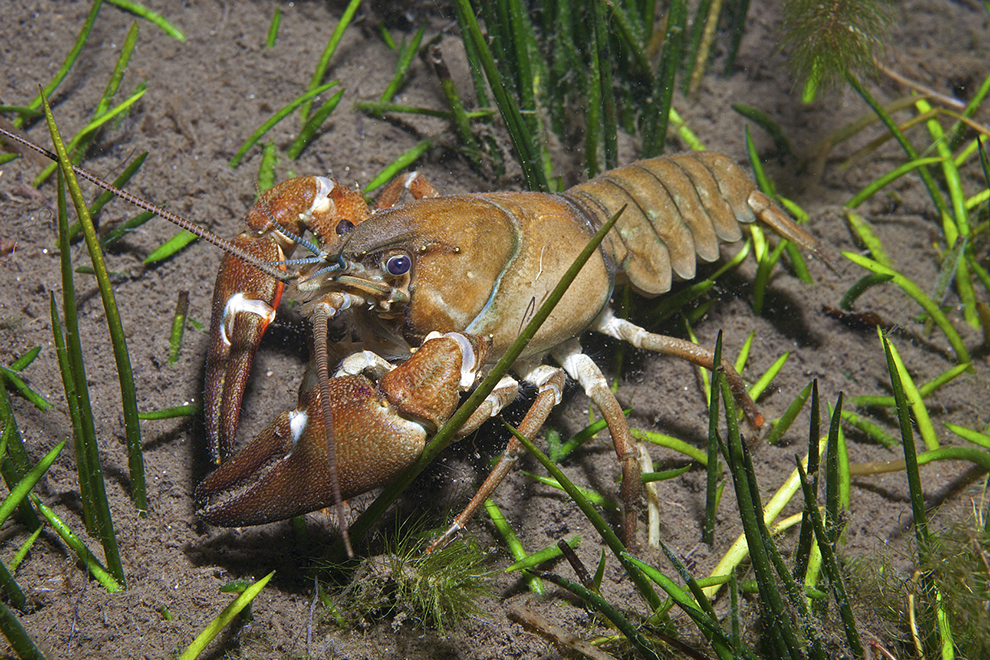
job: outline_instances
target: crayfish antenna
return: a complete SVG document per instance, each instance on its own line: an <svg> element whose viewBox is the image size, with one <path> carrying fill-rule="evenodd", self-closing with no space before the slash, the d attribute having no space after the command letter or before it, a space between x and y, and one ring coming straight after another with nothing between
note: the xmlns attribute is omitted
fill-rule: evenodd
<svg viewBox="0 0 990 660"><path fill-rule="evenodd" d="M277 280L285 282L290 280L291 276L275 266L257 258L228 240L178 215L122 190L82 168L72 165L72 169L76 174L103 189L141 209L152 213L195 235L249 264ZM30 149L56 162L58 157L52 152L0 127L0 133L4 138Z"/></svg>
<svg viewBox="0 0 990 660"><path fill-rule="evenodd" d="M325 304L318 304L314 311L314 349L322 410L327 449L328 471L337 515L338 525L342 535L348 558L354 557L347 526L335 458L335 440L330 400L328 357L328 323L335 311Z"/></svg>

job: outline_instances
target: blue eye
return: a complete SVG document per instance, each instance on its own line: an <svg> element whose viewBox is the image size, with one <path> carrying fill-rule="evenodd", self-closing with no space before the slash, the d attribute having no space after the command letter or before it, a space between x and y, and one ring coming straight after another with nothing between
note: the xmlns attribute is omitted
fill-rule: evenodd
<svg viewBox="0 0 990 660"><path fill-rule="evenodd" d="M411 269L411 260L407 255L399 254L388 258L385 264L385 267L388 273L393 276L400 276L405 274Z"/></svg>

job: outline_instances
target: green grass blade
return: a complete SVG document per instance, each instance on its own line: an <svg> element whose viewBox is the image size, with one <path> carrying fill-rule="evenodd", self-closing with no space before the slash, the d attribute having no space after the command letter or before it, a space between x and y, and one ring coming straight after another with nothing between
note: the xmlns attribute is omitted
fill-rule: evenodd
<svg viewBox="0 0 990 660"><path fill-rule="evenodd" d="M81 540L71 530L67 525L56 516L52 510L48 507L35 495L31 494L31 498L37 508L47 521L63 540L76 554L85 566L87 570L108 592L113 593L121 591L124 587L123 582L116 579L96 558Z"/></svg>
<svg viewBox="0 0 990 660"><path fill-rule="evenodd" d="M768 115L764 112L756 107L744 104L732 104L732 109L739 114L755 123L766 131L773 141L779 156L788 156L793 153L788 139L777 123Z"/></svg>
<svg viewBox="0 0 990 660"><path fill-rule="evenodd" d="M424 139L416 145L402 154L384 169L368 183L364 190L365 195L384 185L397 176L400 172L408 167L433 146L433 142L428 139Z"/></svg>
<svg viewBox="0 0 990 660"><path fill-rule="evenodd" d="M39 525L27 540L21 546L18 550L14 558L9 565L10 572L15 572L19 566L23 561L41 534L44 529L42 525Z"/></svg>
<svg viewBox="0 0 990 660"><path fill-rule="evenodd" d="M706 637L719 640L731 648L731 641L719 625L717 620L713 620L696 606L690 595L671 579L654 567L631 555L626 554L627 560L640 570L667 593L670 597L696 624ZM743 658L750 660L755 660L756 656L743 646L740 650Z"/></svg>
<svg viewBox="0 0 990 660"><path fill-rule="evenodd" d="M404 43L400 49L399 56L396 67L396 72L392 79L380 98L380 102L390 102L401 88L405 81L408 70L415 56L418 52L425 30L425 25L418 30L409 44Z"/></svg>
<svg viewBox="0 0 990 660"><path fill-rule="evenodd" d="M48 125L59 160L59 164L84 231L85 240L96 275L116 363L121 394L126 439L128 450L132 500L141 513L147 511L147 502L142 449L137 411L136 394L131 366L123 330L112 287L95 230L57 128L46 99L44 104ZM123 582L122 570L119 577Z"/></svg>
<svg viewBox="0 0 990 660"><path fill-rule="evenodd" d="M275 573L273 571L247 588L214 619L179 656L179 660L194 660L200 656L212 640L236 617L244 610L263 589Z"/></svg>
<svg viewBox="0 0 990 660"><path fill-rule="evenodd" d="M613 88L612 58L610 53L609 34L605 17L605 3L593 3L596 36L597 58L599 65L599 76L603 108L603 141L605 164L606 169L615 169L618 165L618 151L617 118Z"/></svg>
<svg viewBox="0 0 990 660"><path fill-rule="evenodd" d="M146 89L139 89L130 97L112 109L94 118L73 137L65 148L67 154L77 153L81 144L88 141L100 127L115 117L124 112L144 95ZM51 162L34 180L32 184L36 187L46 180L59 165Z"/></svg>
<svg viewBox="0 0 990 660"><path fill-rule="evenodd" d="M177 297L176 307L170 337L170 349L168 363L173 365L177 362L183 339L188 312L189 302L189 291L180 291Z"/></svg>
<svg viewBox="0 0 990 660"><path fill-rule="evenodd" d="M201 408L196 404L187 404L139 414L139 418L145 420L158 420L194 416L198 414Z"/></svg>
<svg viewBox="0 0 990 660"><path fill-rule="evenodd" d="M538 573L539 577L543 578L573 593L608 619L629 641L641 656L650 660L659 660L659 657L636 627L600 595L575 582L554 574L546 573Z"/></svg>
<svg viewBox="0 0 990 660"><path fill-rule="evenodd" d="M438 79L451 112L446 114L454 123L457 128L461 140L463 151L475 169L480 171L482 166L482 159L481 148L473 134L470 122L471 114L467 112L441 51L438 46L431 44L428 51L428 56Z"/></svg>
<svg viewBox="0 0 990 660"><path fill-rule="evenodd" d="M290 160L296 160L303 150L312 140L316 132L329 116L336 108L346 90L342 89L324 103L320 107L307 122L293 142L288 150L287 155Z"/></svg>
<svg viewBox="0 0 990 660"><path fill-rule="evenodd" d="M562 551L556 543L546 547L542 550L525 556L525 557L505 568L505 572L507 573L529 568L533 568L541 564L559 557L562 555ZM566 544L574 550L580 545L581 539L581 535L575 535L570 538L565 540Z"/></svg>
<svg viewBox="0 0 990 660"><path fill-rule="evenodd" d="M805 499L805 507L812 521L819 547L822 553L823 565L828 576L835 599L839 607L840 616L850 649L856 658L861 658L865 656L855 621L842 579L841 574L835 554L822 521L815 497L807 480L807 476L801 462L797 460L797 467L801 476L801 485Z"/></svg>
<svg viewBox="0 0 990 660"><path fill-rule="evenodd" d="M872 96L854 76L848 75L847 80L866 102L880 119L902 147L905 152L912 161L918 160L919 156L916 150L888 113ZM942 195L927 166L923 165L918 167L918 171L935 205L940 212L948 214L949 210Z"/></svg>
<svg viewBox="0 0 990 660"><path fill-rule="evenodd" d="M155 217L153 212L145 211L138 214L117 226L105 236L100 245L105 249L109 248L121 239ZM81 228L76 222L73 226L81 230ZM71 236L72 228L70 228L70 238Z"/></svg>
<svg viewBox="0 0 990 660"><path fill-rule="evenodd" d="M6 367L0 366L0 375L6 382L10 383L13 388L36 407L40 410L44 411L52 409L52 404L39 394L33 391L24 380L21 379L17 372Z"/></svg>
<svg viewBox="0 0 990 660"><path fill-rule="evenodd" d="M721 388L721 392L728 430L728 441L723 449L723 454L732 477L749 553L760 587L761 603L767 616L778 624L772 632L773 642L781 656L796 658L800 655L800 647L773 576L772 562L762 534L760 522L756 519L762 508L754 495L756 484L751 483L747 475L743 444L739 433L737 413L729 384L722 370L715 370L716 385Z"/></svg>
<svg viewBox="0 0 990 660"><path fill-rule="evenodd" d="M896 409L901 432L903 448L916 535L920 554L926 555L930 544L924 500L918 469L918 461L911 424L907 399L898 368L888 341L880 331L879 335L884 348L896 405Z"/></svg>
<svg viewBox="0 0 990 660"><path fill-rule="evenodd" d="M497 105L508 130L529 190L546 192L550 189L542 163L542 156L516 102L506 90L494 59L468 0L455 0L455 7L465 43L470 41L489 83Z"/></svg>
<svg viewBox="0 0 990 660"><path fill-rule="evenodd" d="M719 489L719 484L722 471L722 465L718 459L719 453L719 440L718 430L720 405L719 400L719 392L717 388L711 391L709 403L709 419L707 449L706 484L706 500L705 515L703 527L702 542L710 546L714 543L714 536ZM722 333L720 329L713 360L713 364L722 364L722 339Z"/></svg>
<svg viewBox="0 0 990 660"><path fill-rule="evenodd" d="M874 273L892 276L893 281L910 297L916 301L933 319L945 335L957 357L957 361L961 364L969 364L972 360L959 335L936 304L910 280L896 271L873 260L851 252L842 252L849 260Z"/></svg>
<svg viewBox="0 0 990 660"><path fill-rule="evenodd" d="M814 493L818 493L818 479L820 460L820 403L817 378L811 382L811 409L809 429L807 472L811 481L810 490ZM801 582L805 581L811 560L814 537L814 532L811 520L807 510L803 510L798 540L794 553L794 565L792 573L795 580Z"/></svg>
<svg viewBox="0 0 990 660"><path fill-rule="evenodd" d="M766 438L766 442L771 445L776 445L787 431L803 408L809 397L813 386L810 382L792 402L782 416L774 422L772 428Z"/></svg>
<svg viewBox="0 0 990 660"><path fill-rule="evenodd" d="M102 0L94 0L88 15L72 48L53 78L41 91L27 106L31 111L38 111L42 106L42 100L50 96L66 76L78 57L91 31L99 10L102 5ZM22 128L24 123L24 115L13 121L17 128Z"/></svg>
<svg viewBox="0 0 990 660"><path fill-rule="evenodd" d="M4 603L0 600L0 628L10 644L21 660L46 660L45 656L33 641L16 616Z"/></svg>
<svg viewBox="0 0 990 660"><path fill-rule="evenodd" d="M350 0L339 21L335 27L322 54L312 77L306 94L301 98L300 105L304 104L300 113L302 127L308 122L310 107L309 100L319 94L318 89L325 89L326 85L321 87L321 83L329 67L329 63L339 44L344 32L351 22L362 0Z"/></svg>
<svg viewBox="0 0 990 660"><path fill-rule="evenodd" d="M608 547L619 560L640 593L653 611L661 607L661 601L643 574L628 562L625 556L625 548L612 529L595 508L554 463L531 442L526 438L513 430L515 437L543 466L560 484L574 502L591 523Z"/></svg>
<svg viewBox="0 0 990 660"><path fill-rule="evenodd" d="M855 195L845 204L845 208L850 209L855 209L879 191L902 176L924 166L931 165L941 162L944 159L940 157L928 157L915 159L898 167L882 176Z"/></svg>
<svg viewBox="0 0 990 660"><path fill-rule="evenodd" d="M757 381L750 387L749 391L750 395L754 400L760 397L773 380L779 373L792 352L787 351L777 359Z"/></svg>
<svg viewBox="0 0 990 660"><path fill-rule="evenodd" d="M10 492L0 505L0 525L2 525L13 512L26 497L46 472L65 446L66 441L62 441L54 448L46 454Z"/></svg>
<svg viewBox="0 0 990 660"><path fill-rule="evenodd" d="M17 609L23 611L27 608L27 601L22 589L14 579L12 575L13 569L9 569L0 561L0 590L11 605Z"/></svg>
<svg viewBox="0 0 990 660"><path fill-rule="evenodd" d="M148 152L143 152L127 165L121 174L112 183L113 187L123 189L129 181L144 163L148 155ZM89 208L90 215L95 218L106 204L115 198L114 194L108 191L105 191L98 195ZM70 240L74 239L76 233L81 232L81 227L76 223L70 229Z"/></svg>
<svg viewBox="0 0 990 660"><path fill-rule="evenodd" d="M275 47L280 26L281 20L281 5L276 5L265 40L265 48L271 49Z"/></svg>
<svg viewBox="0 0 990 660"><path fill-rule="evenodd" d="M57 190L57 215L59 227L59 248L66 330L64 338L53 295L50 297L53 333L62 376L64 389L74 432L74 447L84 522L88 532L95 537L98 527L97 501L106 499L95 436L95 428L80 341L73 275L67 232L67 214L64 181L59 171Z"/></svg>
<svg viewBox="0 0 990 660"><path fill-rule="evenodd" d="M893 280L894 276L890 274L871 274L863 277L851 286L843 296L840 301L839 305L840 309L847 311L851 310L853 305L858 298L870 288Z"/></svg>
<svg viewBox="0 0 990 660"><path fill-rule="evenodd" d="M169 21L159 14L139 3L132 0L107 0L108 3L137 16L151 23L173 38L181 42L185 42L185 36L183 32L172 25Z"/></svg>
<svg viewBox="0 0 990 660"><path fill-rule="evenodd" d="M156 249L143 260L143 265L152 265L165 260L175 255L197 239L197 235L187 230L182 230Z"/></svg>
<svg viewBox="0 0 990 660"><path fill-rule="evenodd" d="M885 340L885 348L887 348L896 367L903 391L909 402L916 424L924 442L929 451L939 449L939 443L922 397L906 368L895 347L889 340Z"/></svg>
<svg viewBox="0 0 990 660"><path fill-rule="evenodd" d="M77 318L74 288L68 245L64 169L71 169L56 128L52 128L53 140L59 153L60 168L58 172L58 217L63 287L63 302L68 330L66 349L70 375L63 374L63 381L71 378L83 434L74 438L81 495L84 499L84 518L88 531L102 541L107 562L118 581L123 584L124 580L106 493L95 434L95 428L89 396ZM85 207L76 181L74 205L83 212L78 214L87 234L87 242L95 242L95 230L89 217L84 215ZM51 127L55 126L46 100L45 111ZM66 388L67 397L71 388Z"/></svg>
<svg viewBox="0 0 990 660"><path fill-rule="evenodd" d="M957 435L970 442L987 449L990 449L990 435L983 433L950 423L944 422L945 426L951 431Z"/></svg>
<svg viewBox="0 0 990 660"><path fill-rule="evenodd" d="M493 524L505 542L510 554L517 562L511 566L521 568L525 565L535 565L540 562L528 563L533 561L526 551L512 528L493 500L489 498L484 501L485 508ZM539 578L527 572L524 577L531 591L540 596L544 595L545 591ZM557 550L557 557L562 553L555 545L547 550L553 549ZM540 560L546 561L546 558Z"/></svg>
<svg viewBox="0 0 990 660"><path fill-rule="evenodd" d="M590 503L600 508L608 510L618 510L619 507L612 500L597 492L590 489L575 486ZM534 474L520 469L520 474L550 487L563 491L563 486L554 479Z"/></svg>
<svg viewBox="0 0 990 660"><path fill-rule="evenodd" d="M841 391L836 401L835 412L832 413L827 441L825 459L825 527L828 543L833 547L837 542L840 534L839 457L839 433L843 396Z"/></svg>
<svg viewBox="0 0 990 660"><path fill-rule="evenodd" d="M279 161L276 146L271 138L263 148L262 157L257 177L257 183L259 194L263 193L269 189L274 185L276 174L275 169Z"/></svg>
<svg viewBox="0 0 990 660"><path fill-rule="evenodd" d="M898 440L878 425L863 417L847 410L842 410L842 419L865 434L877 443L887 448L892 448L898 444Z"/></svg>
<svg viewBox="0 0 990 660"><path fill-rule="evenodd" d="M636 429L630 429L631 434L637 439L668 448L683 454L692 460L697 462L702 465L707 467L708 463L706 452L701 450L694 446L676 438L664 434Z"/></svg>
<svg viewBox="0 0 990 660"><path fill-rule="evenodd" d="M232 169L238 166L247 152L273 127L290 114L298 107L332 87L339 84L339 81L333 81L324 85L319 86L305 93L292 101L278 111L255 131L236 152L229 164Z"/></svg>
<svg viewBox="0 0 990 660"><path fill-rule="evenodd" d="M667 16L667 30L663 43L660 62L660 67L655 79L652 108L646 109L642 134L641 156L645 158L663 154L675 86L675 77L682 61L684 34L687 20L687 4L685 0L671 0Z"/></svg>

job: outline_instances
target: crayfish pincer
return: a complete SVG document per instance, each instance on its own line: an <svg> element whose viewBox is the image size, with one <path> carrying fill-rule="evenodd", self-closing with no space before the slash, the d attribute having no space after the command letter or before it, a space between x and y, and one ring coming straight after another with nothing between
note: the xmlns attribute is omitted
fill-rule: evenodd
<svg viewBox="0 0 990 660"><path fill-rule="evenodd" d="M686 341L651 333L612 314L609 303L616 281L628 281L637 292L653 297L668 291L674 278L693 279L698 259L710 262L719 258L719 245L742 238L741 224L759 220L806 249L815 250L815 240L791 221L730 158L709 151L639 161L557 194L510 192L442 196L415 171L392 182L371 209L359 194L325 177L300 177L283 182L264 193L247 217L249 228L233 242L254 260L227 254L217 276L207 370L206 421L212 451L220 467L197 488L203 518L214 524L232 526L274 521L322 508L387 483L418 456L426 437L451 416L457 391L470 387L486 365L500 358L594 233L623 206L626 210L512 369L519 378L536 386L538 393L518 431L532 439L560 399L565 374L578 381L607 422L623 472L624 529L628 542L634 539L640 484L637 450L620 407L599 368L582 351L577 337L588 329L712 368L713 354ZM286 282L314 323L314 362L302 387L297 410L279 415L260 437L229 461L253 354L277 309ZM332 379L327 364L327 322L346 312L366 344L391 357L413 355L395 367L368 350L351 357ZM522 449L513 437L501 461L443 538L456 533L507 473ZM467 427L474 428L516 398L517 381L505 377ZM723 362L735 393L754 426L762 422L737 373ZM260 272L254 261L286 270L278 279ZM400 398L389 389L391 378L402 378L409 386ZM405 189L414 200L397 204ZM300 245L310 254L291 258ZM542 364L548 354L560 367Z"/></svg>

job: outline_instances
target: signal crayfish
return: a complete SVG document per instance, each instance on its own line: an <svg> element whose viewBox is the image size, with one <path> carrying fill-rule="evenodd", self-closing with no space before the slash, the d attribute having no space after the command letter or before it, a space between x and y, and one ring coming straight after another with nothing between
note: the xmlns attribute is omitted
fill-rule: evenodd
<svg viewBox="0 0 990 660"><path fill-rule="evenodd" d="M729 157L706 151L642 160L556 194L497 192L443 197L415 171L392 182L371 208L359 193L323 176L290 178L263 193L247 215L248 230L230 242L114 188L116 194L197 233L226 251L214 291L204 406L211 454L219 467L196 488L200 517L217 526L239 526L272 522L335 505L346 543L342 501L386 484L417 460L430 436L453 415L462 393L502 356L599 227L624 208L615 225L512 367L515 374L538 391L518 430L523 437L534 438L561 397L567 375L578 382L606 420L623 473L624 532L628 543L634 539L641 486L638 451L620 406L598 366L582 350L577 337L588 330L629 342L635 347L682 358L711 369L714 355L690 342L653 333L613 315L609 304L616 282L627 281L635 291L651 298L669 291L674 278L693 279L698 259L710 263L720 256L720 243L740 240L742 223L761 222L808 250L816 250L816 241L796 224ZM267 327L274 320L283 292L296 301L313 326L313 358L300 389L297 409L279 414L259 436L236 455L232 450L252 361ZM523 450L514 436L496 467L438 543L456 533L501 482ZM328 322L344 313L367 349L346 357L333 377L329 368ZM506 375L458 433L461 438L517 398L518 382ZM754 426L762 422L740 376L723 361L732 389ZM113 187L78 169L79 173L109 190ZM311 256L291 258L299 246ZM561 366L542 364L548 354ZM406 190L414 200L397 203Z"/></svg>

